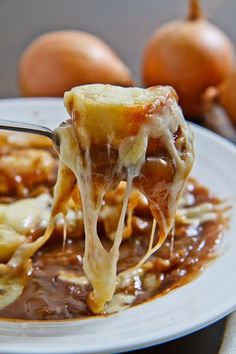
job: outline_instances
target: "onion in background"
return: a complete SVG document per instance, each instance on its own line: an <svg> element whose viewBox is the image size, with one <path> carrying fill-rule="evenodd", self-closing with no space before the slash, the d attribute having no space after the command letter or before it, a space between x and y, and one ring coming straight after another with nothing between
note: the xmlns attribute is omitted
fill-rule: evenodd
<svg viewBox="0 0 236 354"><path fill-rule="evenodd" d="M223 81L233 68L234 62L234 48L229 38L218 28L206 20L203 15L198 0L190 0L190 8L189 13L186 19L175 21L165 24L157 29L148 42L145 50L142 68L143 74L143 79L145 86L151 86L159 84L165 84L173 86L179 96L179 101L186 116L191 117L199 117L202 113L201 96L208 86L216 86Z"/></svg>
<svg viewBox="0 0 236 354"><path fill-rule="evenodd" d="M130 71L127 67L107 44L99 38L91 34L80 31L57 31L40 36L30 44L21 57L19 68L19 81L20 91L23 96L54 96L59 97L64 95L64 92L75 86L86 84L97 83L111 84L123 86L132 86L133 82Z"/></svg>
<svg viewBox="0 0 236 354"><path fill-rule="evenodd" d="M204 111L204 122L206 126L236 143L236 129L235 131L236 123L236 69L229 74L229 75L219 86L215 87L209 87L205 92L202 99L203 103Z"/></svg>

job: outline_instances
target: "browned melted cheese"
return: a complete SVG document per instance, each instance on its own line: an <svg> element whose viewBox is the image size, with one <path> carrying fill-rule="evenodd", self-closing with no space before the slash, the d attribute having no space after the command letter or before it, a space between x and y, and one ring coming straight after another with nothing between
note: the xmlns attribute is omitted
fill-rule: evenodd
<svg viewBox="0 0 236 354"><path fill-rule="evenodd" d="M122 239L127 208L131 193L134 188L145 196L155 220L153 226L148 251L140 261L139 266L143 264L162 244L173 226L177 205L193 163L193 148L192 135L184 119L176 100L175 92L170 87L155 87L147 89L114 87L109 85L87 85L73 89L65 94L65 104L72 118L55 130L60 140L59 163L58 179L54 191L54 200L49 225L44 235L33 242L25 243L18 248L9 261L6 267L13 269L17 269L25 263L49 238L54 228L55 216L59 213L66 214L68 202L72 198L78 201L78 189L80 196L85 234L85 250L83 258L83 269L93 289L88 298L88 305L95 314L104 310L104 306L112 299L116 286L117 262L119 258L119 249ZM97 232L97 224L104 196L108 191L116 189L122 180L126 181L126 187L112 247L108 250L104 248ZM158 226L158 242L153 246L156 222ZM3 265L2 273L8 272Z"/></svg>
<svg viewBox="0 0 236 354"><path fill-rule="evenodd" d="M60 140L60 168L63 172L63 178L59 177L55 190L55 202L53 211L54 215L60 210L62 197L68 200L76 182L80 192L82 205L85 233L85 251L83 261L83 270L94 288L88 299L89 307L97 313L102 311L106 303L112 299L116 285L116 269L122 237L126 212L130 195L133 187L141 191L146 197L153 215L159 226L159 239L157 244L150 248L143 261L159 248L164 241L173 224L177 204L193 162L192 136L177 104L174 91L169 88L158 87L147 89L113 87L108 85L89 85L76 88L65 94L65 104L71 116L71 120L56 130ZM127 180L125 193L112 248L108 251L104 249L97 232L97 222L103 199L106 192L117 187L121 180Z"/></svg>

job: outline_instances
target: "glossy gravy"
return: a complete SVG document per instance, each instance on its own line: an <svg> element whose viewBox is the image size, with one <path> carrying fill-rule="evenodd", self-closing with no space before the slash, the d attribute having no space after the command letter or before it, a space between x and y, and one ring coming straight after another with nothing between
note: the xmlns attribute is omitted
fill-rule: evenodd
<svg viewBox="0 0 236 354"><path fill-rule="evenodd" d="M71 271L83 276L82 263L82 257L84 249L84 239L75 235L67 240L64 251L62 247L62 238L55 234L52 238L33 258L33 270L29 277L27 285L22 295L12 304L0 312L0 318L32 320L57 320L95 316L89 309L86 303L87 297L91 290L91 286L85 281L79 285L72 282L62 281L58 275L62 271ZM132 306L164 294L190 281L200 273L208 262L214 258L221 239L226 220L223 215L218 214L217 218L198 225L186 225L176 224L174 235L170 234L164 244L147 263L144 278L137 274L132 282L128 284L121 289L117 289L116 294L121 292L132 296ZM139 208L134 217L134 236L121 243L120 256L118 264L118 273L136 264L145 253L148 246L152 218L147 208ZM187 185L188 193L192 198L192 206L208 202L218 205L220 201L212 196L208 190L192 180ZM105 236L102 240L105 247L109 248L112 244Z"/></svg>

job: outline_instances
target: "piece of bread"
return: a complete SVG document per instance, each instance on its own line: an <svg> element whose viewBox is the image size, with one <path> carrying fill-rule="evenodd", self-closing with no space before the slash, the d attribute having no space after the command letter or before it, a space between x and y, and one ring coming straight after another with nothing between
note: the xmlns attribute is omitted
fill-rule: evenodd
<svg viewBox="0 0 236 354"><path fill-rule="evenodd" d="M71 170L76 177L80 191L85 229L85 252L83 262L83 270L93 286L93 292L89 295L88 303L93 312L102 312L107 301L110 301L115 290L116 278L116 267L123 230L128 201L132 188L135 187L146 196L153 215L157 222L159 231L159 238L157 244L149 250L147 254L141 262L145 261L151 254L161 246L173 225L177 204L192 166L194 157L192 134L177 103L177 95L172 88L159 86L146 89L138 88L125 88L100 84L76 87L65 93L65 105L72 118L55 130L60 140L60 158L64 175L63 179L59 177L56 187L55 201L61 200L65 188L70 191ZM103 247L97 234L97 221L104 193L116 187L121 180L127 180L127 185L120 217L112 249L108 253ZM54 205L53 210L59 210L60 206ZM64 178L68 173L68 181Z"/></svg>

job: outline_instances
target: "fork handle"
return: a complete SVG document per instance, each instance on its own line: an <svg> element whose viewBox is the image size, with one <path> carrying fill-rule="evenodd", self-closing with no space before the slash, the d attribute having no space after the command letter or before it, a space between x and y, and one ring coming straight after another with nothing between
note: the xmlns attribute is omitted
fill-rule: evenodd
<svg viewBox="0 0 236 354"><path fill-rule="evenodd" d="M50 129L46 127L35 124L22 122L18 122L9 120L4 120L0 119L0 129L7 130L29 133L42 135L47 137L54 141L55 141L55 133Z"/></svg>

